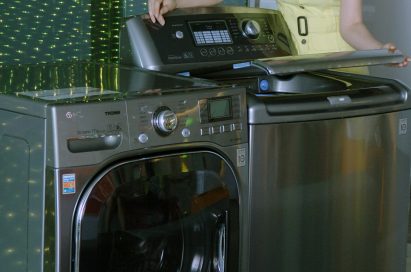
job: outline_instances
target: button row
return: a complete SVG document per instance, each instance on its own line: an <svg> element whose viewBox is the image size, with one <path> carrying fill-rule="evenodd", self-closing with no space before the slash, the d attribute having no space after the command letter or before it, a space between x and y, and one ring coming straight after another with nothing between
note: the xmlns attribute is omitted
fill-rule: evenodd
<svg viewBox="0 0 411 272"><path fill-rule="evenodd" d="M234 124L230 124L215 126L203 128L201 128L201 134L202 136L218 134L228 132L237 131L242 130L242 124L240 123L236 123Z"/></svg>
<svg viewBox="0 0 411 272"><path fill-rule="evenodd" d="M214 48L215 47L207 49L206 48L202 48L200 51L201 56L205 57L210 56L224 55L228 54L229 55L233 55L234 53L234 51L232 47L223 48L223 47Z"/></svg>

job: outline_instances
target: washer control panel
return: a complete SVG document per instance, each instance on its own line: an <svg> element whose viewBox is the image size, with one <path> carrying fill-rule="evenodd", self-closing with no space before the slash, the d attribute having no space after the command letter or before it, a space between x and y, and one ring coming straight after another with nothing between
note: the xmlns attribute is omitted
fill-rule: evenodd
<svg viewBox="0 0 411 272"><path fill-rule="evenodd" d="M166 15L166 25L153 24L149 18L145 15L133 17L126 21L120 35L120 61L124 64L138 66L144 68L169 72L181 72L218 66L229 63L236 63L248 60L292 55L295 51L287 25L279 12L265 9L235 7L209 7L207 8L196 8L177 10Z"/></svg>
<svg viewBox="0 0 411 272"><path fill-rule="evenodd" d="M124 152L156 147L171 147L176 145L185 144L205 143L222 147L244 144L248 143L246 93L246 89L241 87L212 87L195 89L162 90L152 91L145 93L130 93L126 98L122 99L92 103L60 104L51 106L49 110L50 118L48 119L54 126L52 133L55 138L49 157L56 157L61 158L53 163L60 167L78 164L84 165L96 163L110 156Z"/></svg>
<svg viewBox="0 0 411 272"><path fill-rule="evenodd" d="M131 144L144 147L155 146L166 144L194 142L199 141L205 141L218 143L220 145L230 145L236 143L242 143L247 136L245 90L241 88L227 88L229 89L207 90L175 93L171 95L162 97L164 99L153 98L149 97L126 101L129 112Z"/></svg>

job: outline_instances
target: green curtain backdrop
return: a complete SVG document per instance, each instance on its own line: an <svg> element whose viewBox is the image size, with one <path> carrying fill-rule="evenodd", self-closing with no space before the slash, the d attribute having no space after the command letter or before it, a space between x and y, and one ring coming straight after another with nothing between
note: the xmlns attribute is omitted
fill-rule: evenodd
<svg viewBox="0 0 411 272"><path fill-rule="evenodd" d="M0 64L25 64L89 59L107 62L115 62L118 58L118 36L122 18L129 16L146 12L146 0L137 0L0 0ZM230 0L223 3L229 5L247 5L246 1Z"/></svg>

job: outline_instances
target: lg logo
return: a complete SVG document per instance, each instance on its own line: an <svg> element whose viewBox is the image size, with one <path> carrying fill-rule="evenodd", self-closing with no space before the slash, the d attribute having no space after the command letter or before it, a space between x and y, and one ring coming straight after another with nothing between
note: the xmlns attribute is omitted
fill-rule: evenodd
<svg viewBox="0 0 411 272"><path fill-rule="evenodd" d="M65 115L66 119L80 118L83 118L83 116L81 112L80 111L78 112L72 112L69 111L68 113L67 111Z"/></svg>

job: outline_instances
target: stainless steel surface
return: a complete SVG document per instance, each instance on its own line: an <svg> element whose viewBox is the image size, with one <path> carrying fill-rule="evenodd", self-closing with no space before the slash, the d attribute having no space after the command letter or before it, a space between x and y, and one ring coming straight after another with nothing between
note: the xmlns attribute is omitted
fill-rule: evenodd
<svg viewBox="0 0 411 272"><path fill-rule="evenodd" d="M210 53L219 51L205 49L206 45L197 44L193 48L164 33L176 33L151 24L145 18L132 18L126 24L145 24L140 30L143 36L128 31L124 43L122 59L125 63L173 73L182 70L225 83L248 87L249 93L247 100L250 144L250 181L249 232L242 235L243 243L249 245L240 263L240 271L319 272L339 271L366 272L403 272L405 268L405 251L409 197L411 142L408 129L408 121L411 117L409 95L409 89L396 81L324 71L328 69L398 63L404 58L400 52L390 53L386 50L378 50L331 53L315 55L295 56L288 29L282 26L282 18L277 13L263 10L250 9L243 14L266 14L278 19L266 25L274 34L272 44L283 45L281 55L279 48L259 55L259 48L253 44L249 49L255 52L251 57L245 49L240 58L232 58L222 55L212 63L205 56ZM208 26L218 29L215 19L224 21L231 16L238 17L242 10L204 9L185 10L170 15L167 19L171 26L185 27L193 19L186 17L195 12L201 15L201 21L212 22ZM164 48L150 48L153 61L145 63L138 62L139 49L137 43L146 39L155 40L158 45L168 42L178 49L172 54ZM257 35L258 31L249 31L245 36L250 43ZM261 90L261 80L270 80L265 94ZM196 42L195 31L188 31L184 37L191 37ZM318 82L312 76L314 71L321 71ZM208 132L221 132L221 128L212 128ZM286 83L288 77L296 80ZM185 57L189 60L174 61ZM310 82L305 83L305 74ZM247 25L240 25L240 31ZM286 91L275 92L278 88ZM138 42L138 37L145 37Z"/></svg>
<svg viewBox="0 0 411 272"><path fill-rule="evenodd" d="M294 54L295 49L291 41L290 34L284 20L279 12L271 10L254 8L217 6L217 7L179 9L166 14L166 25L153 24L147 15L132 17L126 20L120 34L120 63L170 73L189 72L198 74L217 69L230 69L232 64L257 58L264 58ZM167 47L161 46L167 43Z"/></svg>
<svg viewBox="0 0 411 272"><path fill-rule="evenodd" d="M342 68L363 66L367 66L387 64L394 64L402 62L405 56L400 51L390 52L385 49L377 49L375 50L352 51L342 52L328 53L305 55L297 56L281 57L270 59L252 61L251 65L260 67L270 75L281 74L286 74L311 71Z"/></svg>
<svg viewBox="0 0 411 272"><path fill-rule="evenodd" d="M1 216L8 219L0 224L0 229L9 235L10 239L0 239L9 250L2 255L3 266L9 271L20 271L22 266L34 271L72 271L72 259L73 218L77 202L93 177L114 163L130 159L140 159L165 154L213 151L229 163L237 182L232 190L237 190L243 207L240 212L241 235L248 234L248 153L245 90L241 88L223 87L205 80L170 76L128 67L90 63L58 64L1 67L0 119L3 125L0 134L3 145L2 153L3 162L0 168L0 177L4 182L0 191L6 193L0 203L6 210L0 209ZM166 106L179 117L177 126L168 136L160 135L153 126L152 121L154 110ZM213 113L214 119L207 121L201 119L200 111L222 104L208 104L208 100L230 102L238 106L230 109L230 116L224 115L225 111ZM248 255L247 241L241 241L241 259ZM13 217L14 212L22 213L20 218ZM17 269L13 268L17 261L22 265ZM205 102L206 108L200 106L199 100ZM18 226L15 233L11 226ZM20 191L12 195L12 190ZM16 151L14 156L7 154ZM15 211L8 209L15 206Z"/></svg>
<svg viewBox="0 0 411 272"><path fill-rule="evenodd" d="M340 118L343 111L344 116L356 116L367 115L384 112L400 111L410 107L409 94L409 89L397 81L361 75L357 75L342 73L331 72L320 74L346 84L346 89L333 88L316 90L312 89L303 82L300 91L296 91L289 93L279 93L275 91L266 93L250 90L255 95L249 95L247 101L249 106L248 119L250 124L284 123L289 122Z"/></svg>
<svg viewBox="0 0 411 272"><path fill-rule="evenodd" d="M365 101L359 105L352 90L352 102L337 105L327 102L328 106L316 107L318 96L327 101L327 94L302 95L301 105L290 105L284 97L275 95L267 96L250 95L249 103L251 208L250 221L250 262L249 271L319 272L338 271L372 272L405 271L405 259L408 218L411 149L408 125L411 116L410 103L407 98L408 89L396 82L391 91L364 95ZM298 94L288 95L290 101L299 101ZM378 87L369 87L362 88L362 94ZM344 93L350 98L350 92ZM280 104L284 104L283 112Z"/></svg>
<svg viewBox="0 0 411 272"><path fill-rule="evenodd" d="M0 109L0 121L2 125L0 129L0 230L0 253L1 271L42 271L43 265L43 252L42 248L44 223L44 207L42 201L44 194L42 178L45 165L44 152L45 123L43 119Z"/></svg>
<svg viewBox="0 0 411 272"><path fill-rule="evenodd" d="M246 75L255 68L263 71L269 75L288 74L329 69L401 63L405 56L400 51L390 52L386 49L327 53L297 56L292 42L291 35L280 13L267 9L231 7L210 7L208 8L195 8L179 10L168 15L166 20L170 23L163 26L153 24L147 16L139 16L131 18L126 21L121 34L121 62L128 65L132 65L152 70L159 70L171 73L182 72L190 72L197 75L212 72L228 71L227 74L242 72L232 70L240 66ZM161 47L160 44L168 44L167 48ZM214 37L212 33L221 33L225 32ZM211 36L203 39L203 34Z"/></svg>

